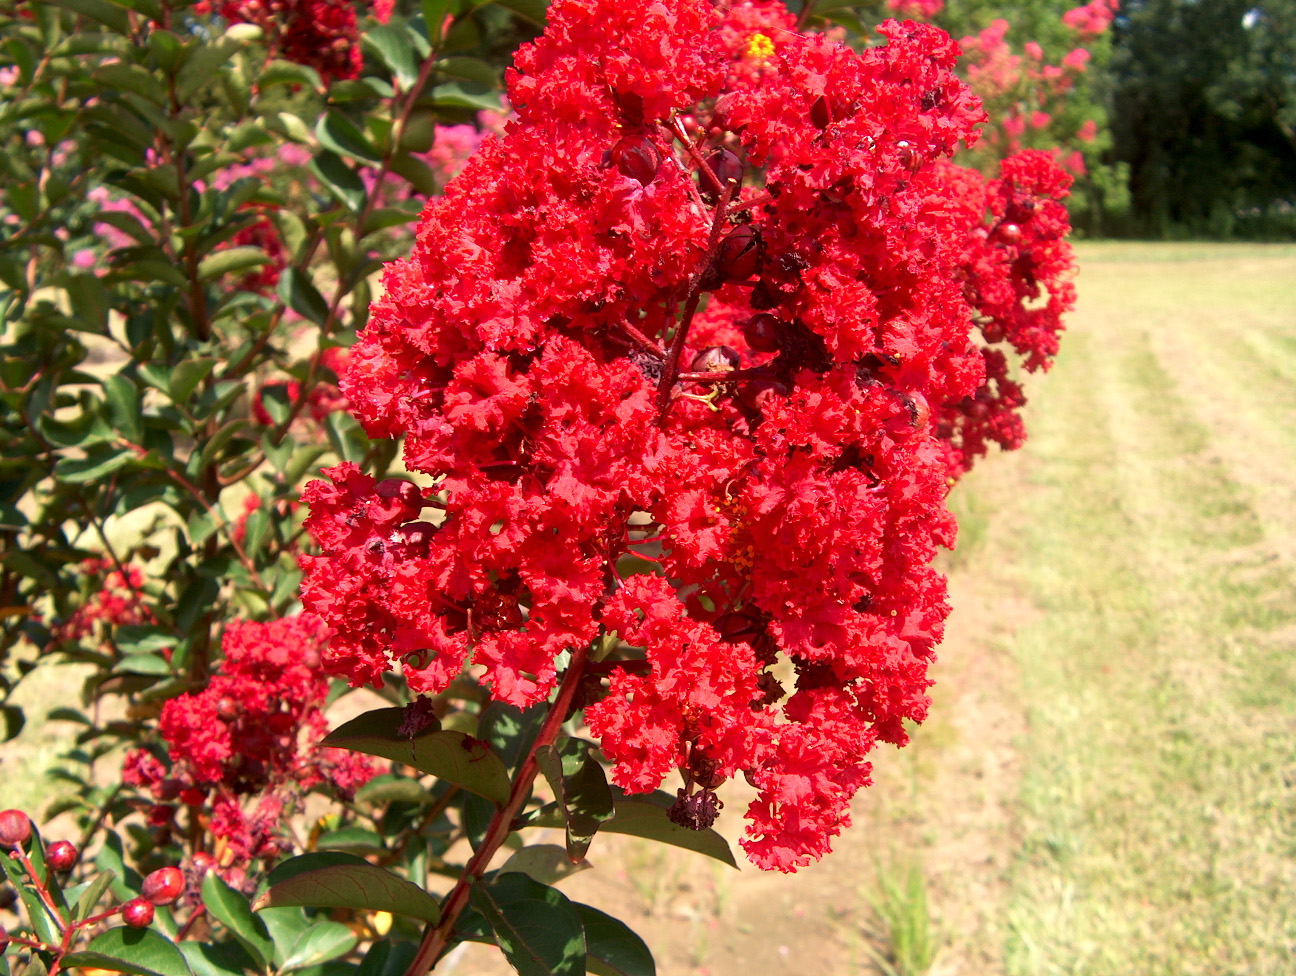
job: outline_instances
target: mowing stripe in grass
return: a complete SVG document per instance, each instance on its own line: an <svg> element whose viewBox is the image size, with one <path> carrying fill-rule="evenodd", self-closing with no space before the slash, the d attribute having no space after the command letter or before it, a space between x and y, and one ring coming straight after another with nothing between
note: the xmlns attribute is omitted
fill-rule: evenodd
<svg viewBox="0 0 1296 976"><path fill-rule="evenodd" d="M1296 600L1292 571L1266 543L1267 524L1252 502L1255 492L1232 475L1218 426L1198 420L1176 367L1162 357L1190 319L1192 331L1211 327L1183 305L1194 277L1166 263L1143 285L1118 263L1090 269L1082 283L1082 308L1056 370L1038 389L1029 453L1034 489L1019 502L1022 531L1015 555L1022 588L1044 612L1014 635L1030 717L1022 800L1024 843L1014 876L1007 956L1014 974L1285 973L1296 934L1290 903L1296 885L1293 790L1283 779L1296 771L1296 669L1291 649Z"/></svg>

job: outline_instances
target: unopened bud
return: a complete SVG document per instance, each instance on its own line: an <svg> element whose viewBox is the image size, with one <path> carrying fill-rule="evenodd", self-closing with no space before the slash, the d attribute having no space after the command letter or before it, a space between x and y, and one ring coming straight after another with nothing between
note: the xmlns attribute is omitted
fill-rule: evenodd
<svg viewBox="0 0 1296 976"><path fill-rule="evenodd" d="M177 867L165 867L154 871L145 877L141 889L143 897L157 907L174 903L184 891L185 883L183 874Z"/></svg>
<svg viewBox="0 0 1296 976"><path fill-rule="evenodd" d="M668 818L673 822L686 828L699 831L710 828L717 818L723 805L716 794L705 788L690 796L681 788L677 793L677 799L668 810Z"/></svg>
<svg viewBox="0 0 1296 976"><path fill-rule="evenodd" d="M217 701L217 714L219 718L225 721L232 721L238 717L239 713L238 704L231 698L227 697L223 697Z"/></svg>
<svg viewBox="0 0 1296 976"><path fill-rule="evenodd" d="M60 840L50 845L45 854L46 864L53 870L57 872L67 872L76 864L79 855L76 847L68 841Z"/></svg>
<svg viewBox="0 0 1296 976"><path fill-rule="evenodd" d="M718 272L723 279L730 281L744 281L752 277L756 272L760 263L761 238L758 230L750 225L742 225L730 232L720 244L716 262Z"/></svg>
<svg viewBox="0 0 1296 976"><path fill-rule="evenodd" d="M737 352L729 346L713 346L699 352L694 358L691 365L691 372L728 372L738 368L740 364L740 358Z"/></svg>
<svg viewBox="0 0 1296 976"><path fill-rule="evenodd" d="M998 229L998 238L1008 244L1014 246L1021 242L1022 234L1020 226L1014 223L1004 223Z"/></svg>
<svg viewBox="0 0 1296 976"><path fill-rule="evenodd" d="M645 186L654 181L662 158L661 153L648 137L640 134L626 136L620 139L613 147L610 154L611 160L621 174L637 181Z"/></svg>
<svg viewBox="0 0 1296 976"><path fill-rule="evenodd" d="M774 316L768 313L759 313L747 321L743 326L743 335L749 347L755 352L776 352L779 348L778 336L781 330L779 320Z"/></svg>
<svg viewBox="0 0 1296 976"><path fill-rule="evenodd" d="M743 163L737 155L730 151L722 148L715 151L707 157L707 165L720 184L721 188L733 186L731 199L736 197L738 188L741 184L744 173ZM720 194L715 188L707 185L702 192L703 199L710 205L715 205L718 201Z"/></svg>
<svg viewBox="0 0 1296 976"><path fill-rule="evenodd" d="M0 812L0 843L6 846L15 847L22 845L31 838L31 822L29 817L21 811L10 809Z"/></svg>
<svg viewBox="0 0 1296 976"><path fill-rule="evenodd" d="M127 902L124 906L122 912L122 918L126 925L135 928L143 928L148 926L153 920L155 912L153 904L145 898L137 897Z"/></svg>

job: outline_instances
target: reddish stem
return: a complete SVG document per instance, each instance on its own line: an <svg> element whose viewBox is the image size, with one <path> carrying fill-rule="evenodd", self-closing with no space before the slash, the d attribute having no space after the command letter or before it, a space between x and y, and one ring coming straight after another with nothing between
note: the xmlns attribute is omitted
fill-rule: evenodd
<svg viewBox="0 0 1296 976"><path fill-rule="evenodd" d="M584 646L574 650L557 695L527 756L516 774L508 801L497 810L475 854L468 862L455 885L443 901L440 920L426 929L415 958L406 972L406 976L423 976L430 971L449 944L455 923L468 903L471 888L485 873L493 856L512 831L514 821L530 794L532 784L538 772L536 753L538 749L554 742L566 718L577 689L586 670L590 648Z"/></svg>

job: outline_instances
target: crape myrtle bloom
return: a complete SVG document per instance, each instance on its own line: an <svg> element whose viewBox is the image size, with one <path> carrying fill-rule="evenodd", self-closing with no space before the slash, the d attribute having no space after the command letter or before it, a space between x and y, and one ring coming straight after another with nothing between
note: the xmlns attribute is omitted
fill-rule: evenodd
<svg viewBox="0 0 1296 976"><path fill-rule="evenodd" d="M958 48L941 30L922 24L883 23L884 43L857 53L829 38L792 33L778 5L686 0L555 0L544 37L520 50L507 82L516 117L423 212L412 256L387 266L384 293L353 350L341 388L372 437L403 437L408 477L378 481L344 462L307 488L308 526L323 554L305 558L304 603L332 627L324 667L356 684L377 684L398 668L416 692L439 693L471 661L496 697L522 707L544 701L556 686L558 653L615 633L633 659L615 663L584 714L624 790L655 790L674 769L685 777L675 819L701 828L720 811L712 791L739 773L757 789L744 848L760 867L790 871L821 856L848 821L850 798L870 780L869 752L878 741L900 745L929 708L927 672L947 614L946 583L931 561L956 535L945 498L966 447L939 424L998 377L989 374L973 323L998 321L1011 347L1048 359L1063 300L1036 307L1069 271L1062 210L1049 209L1064 186L1047 156L1032 157L991 184L944 161L985 119L979 103L952 72ZM1000 246L1006 217L1019 229L1011 251Z"/></svg>
<svg viewBox="0 0 1296 976"><path fill-rule="evenodd" d="M167 701L158 722L169 763L141 750L127 756L124 781L149 790L164 808L155 825L168 823L173 800L195 806L211 803L210 829L234 861L277 853L277 833L281 810L310 788L325 782L348 797L374 773L367 759L354 753L313 746L328 730L322 710L328 692L328 677L321 667L320 648L328 629L309 613L266 622L236 621L227 626L222 639L223 658L205 690Z"/></svg>
<svg viewBox="0 0 1296 976"><path fill-rule="evenodd" d="M262 28L273 56L314 68L325 82L358 78L363 64L356 10L352 0L205 0L195 7L198 13L215 12L229 24L248 23ZM385 12L380 5L376 13ZM390 16L390 5L385 11Z"/></svg>

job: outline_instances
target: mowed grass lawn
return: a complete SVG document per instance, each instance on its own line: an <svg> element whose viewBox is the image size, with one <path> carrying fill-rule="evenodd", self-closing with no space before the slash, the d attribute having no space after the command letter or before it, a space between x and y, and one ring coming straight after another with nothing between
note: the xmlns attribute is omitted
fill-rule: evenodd
<svg viewBox="0 0 1296 976"><path fill-rule="evenodd" d="M1029 441L1022 456L993 460L982 474L987 485L1017 464L1024 488L987 515L996 526L992 540L968 557L971 567L1009 583L1033 608L1010 638L1026 730L1018 737L1022 763L1017 844L1005 917L1005 969L1012 974L1283 974L1296 972L1296 247L1097 244L1080 247L1080 304L1053 372L1030 385Z"/></svg>

